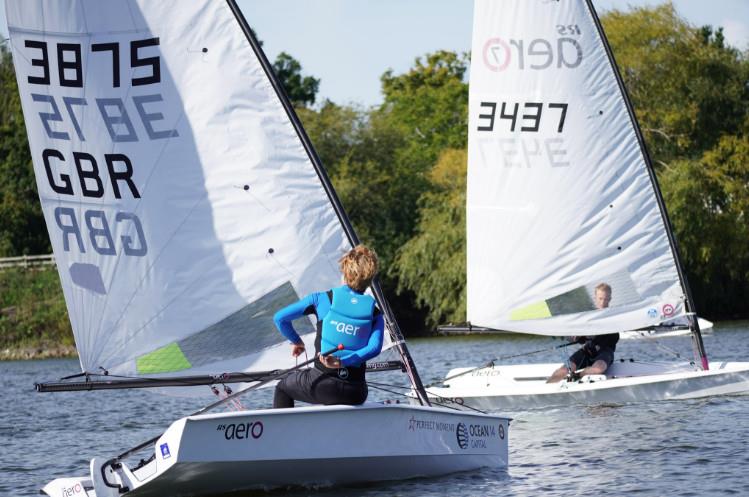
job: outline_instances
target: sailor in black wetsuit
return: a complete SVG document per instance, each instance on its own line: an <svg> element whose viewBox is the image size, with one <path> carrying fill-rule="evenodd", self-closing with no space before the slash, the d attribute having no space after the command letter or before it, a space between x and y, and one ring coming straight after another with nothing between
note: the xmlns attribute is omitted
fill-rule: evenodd
<svg viewBox="0 0 749 497"><path fill-rule="evenodd" d="M276 387L273 403L274 408L294 407L294 400L317 404L342 404L355 405L362 404L367 399L368 391L365 379L366 361L378 355L382 349L384 334L384 319L373 298L364 293L377 272L377 256L373 251L359 244L338 261L346 284L326 292L313 293L277 312L273 317L278 330L292 343L292 355L296 357L305 352L305 345L292 326L292 321L304 315L314 314L317 318L317 333L315 341L316 358L314 367L293 372L282 379ZM328 352L340 345L344 347L329 356L321 356L320 352Z"/></svg>
<svg viewBox="0 0 749 497"><path fill-rule="evenodd" d="M603 375L613 362L616 345L619 339L618 333L604 335L571 337L573 342L582 343L584 346L571 355L569 359L569 368L563 365L555 371L547 381L548 384L560 381L565 378L577 378L587 375ZM595 287L595 299L594 303L597 309L602 309L609 306L612 291L610 286L605 283L601 283Z"/></svg>

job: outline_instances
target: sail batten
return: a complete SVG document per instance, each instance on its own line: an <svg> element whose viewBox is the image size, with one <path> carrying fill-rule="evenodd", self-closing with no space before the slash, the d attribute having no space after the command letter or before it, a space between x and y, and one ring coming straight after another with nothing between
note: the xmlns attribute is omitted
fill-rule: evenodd
<svg viewBox="0 0 749 497"><path fill-rule="evenodd" d="M662 204L634 118L590 6L585 2L531 2L519 0L500 3L478 0L475 7L472 61L469 106L469 158L467 196L468 320L477 325L506 330L551 335L570 335L611 333L655 324L686 312L686 295ZM611 301L606 309L596 308L596 288L604 284L612 289Z"/></svg>

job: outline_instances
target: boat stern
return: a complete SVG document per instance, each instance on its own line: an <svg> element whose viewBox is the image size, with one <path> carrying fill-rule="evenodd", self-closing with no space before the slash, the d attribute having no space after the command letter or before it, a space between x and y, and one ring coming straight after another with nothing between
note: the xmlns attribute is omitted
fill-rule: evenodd
<svg viewBox="0 0 749 497"><path fill-rule="evenodd" d="M86 477L70 477L66 478L58 478L45 485L40 491L41 495L46 495L52 497L96 497L92 480Z"/></svg>

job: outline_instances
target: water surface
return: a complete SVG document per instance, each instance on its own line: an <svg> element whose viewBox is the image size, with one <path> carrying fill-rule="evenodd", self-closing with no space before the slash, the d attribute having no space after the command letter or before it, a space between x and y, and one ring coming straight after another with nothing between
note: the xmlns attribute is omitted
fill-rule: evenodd
<svg viewBox="0 0 749 497"><path fill-rule="evenodd" d="M505 413L514 418L510 431L510 465L507 471L482 470L436 478L327 489L287 489L266 493L246 493L237 495L287 495L320 497L353 495L406 497L460 495L510 496L631 495L749 495L749 453L745 445L749 437L749 396L734 396L684 401L672 401L611 406L587 406ZM51 380L79 371L75 359L0 363L2 389L0 411L0 496L38 495L38 489L54 477L86 475L90 457L115 455L162 432L172 420L201 408L206 403L196 399L165 396L139 390L37 394L33 389L34 382ZM490 359L544 349L542 353L508 359L503 363L562 362L562 351L548 350L562 342L550 338L521 336L474 336L411 340L409 346L425 383L443 377L449 368L482 364ZM749 361L749 322L718 324L714 334L705 336L705 346L712 360ZM655 341L620 341L616 357L658 362L692 358L689 338L672 338ZM272 392L266 389L243 400L247 407L269 406ZM398 373L380 373L369 378L382 383L404 384ZM391 393L371 390L370 400L393 398Z"/></svg>

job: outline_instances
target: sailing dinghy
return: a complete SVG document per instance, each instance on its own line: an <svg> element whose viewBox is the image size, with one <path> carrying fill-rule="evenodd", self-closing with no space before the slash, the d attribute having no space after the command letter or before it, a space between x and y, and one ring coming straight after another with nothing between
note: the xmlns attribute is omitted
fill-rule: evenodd
<svg viewBox="0 0 749 497"><path fill-rule="evenodd" d="M654 326L667 320L687 319L697 358L681 364L614 363L605 375L547 385L546 380L559 364L520 365L453 369L442 387L429 388L431 397L487 409L518 409L559 404L582 404L689 398L749 391L749 362L707 362L698 320L656 178L630 103L591 0L571 0L560 2L475 0L470 80L467 203L467 317L474 326L552 336L601 335ZM595 287L606 282L613 291L608 308L594 307Z"/></svg>
<svg viewBox="0 0 749 497"><path fill-rule="evenodd" d="M68 381L38 384L39 391L179 386L210 395L209 386L242 381L258 387L280 377L295 364L272 321L274 311L308 293L339 285L337 259L358 241L313 148L258 43L234 1L131 0L115 2L92 0L6 1L10 40L39 192L83 371ZM361 406L317 406L294 409L242 410L233 393L199 411L175 421L161 435L114 456L92 458L88 477L57 478L42 489L49 496L192 495L291 485L322 485L440 475L455 471L507 466L507 418L431 407L396 322L378 284L372 289L386 318L388 341L423 405L369 403ZM312 323L299 323L309 350L314 350ZM209 409L232 404L238 411L214 413ZM125 459L146 453L135 466Z"/></svg>

